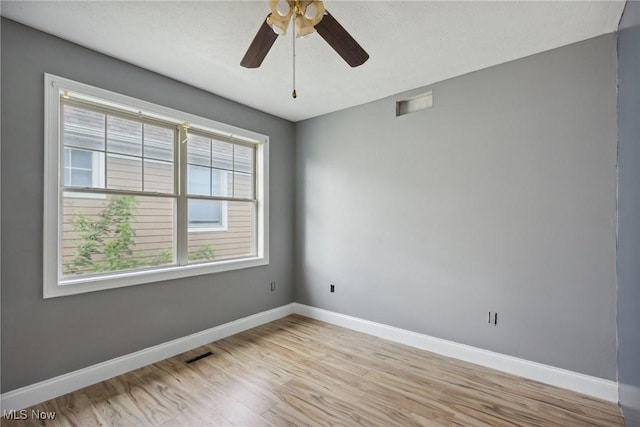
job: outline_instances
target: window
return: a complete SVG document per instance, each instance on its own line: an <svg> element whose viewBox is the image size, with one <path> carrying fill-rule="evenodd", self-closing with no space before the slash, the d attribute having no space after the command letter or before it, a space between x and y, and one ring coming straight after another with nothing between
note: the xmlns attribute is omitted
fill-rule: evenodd
<svg viewBox="0 0 640 427"><path fill-rule="evenodd" d="M64 154L63 185L69 187L93 187L100 188L104 187L104 181L103 162L95 152L64 146ZM66 196L76 198L103 198L104 196L97 194L78 193L70 193Z"/></svg>
<svg viewBox="0 0 640 427"><path fill-rule="evenodd" d="M268 201L267 196L268 138L262 135L54 76L46 75L45 198L44 297L52 297L268 264Z"/></svg>
<svg viewBox="0 0 640 427"><path fill-rule="evenodd" d="M100 115L88 110L79 109L69 105L63 111L64 132L63 137L64 141L63 160L64 167L63 172L63 185L70 187L87 187L104 188L104 162L99 153L94 150L98 146L101 137L100 128L103 123ZM100 196L75 193L74 197L100 197Z"/></svg>
<svg viewBox="0 0 640 427"><path fill-rule="evenodd" d="M191 195L211 196L218 195L227 195L228 176L226 171L213 169L209 166L212 160L212 139L195 135L188 135L188 163L187 192ZM190 199L188 203L189 221L189 231L196 232L202 232L218 230L224 230L226 226L227 203L217 200Z"/></svg>
<svg viewBox="0 0 640 427"><path fill-rule="evenodd" d="M64 186L70 186L89 187L96 186L98 175L97 171L99 162L95 162L93 152L66 147L64 149Z"/></svg>

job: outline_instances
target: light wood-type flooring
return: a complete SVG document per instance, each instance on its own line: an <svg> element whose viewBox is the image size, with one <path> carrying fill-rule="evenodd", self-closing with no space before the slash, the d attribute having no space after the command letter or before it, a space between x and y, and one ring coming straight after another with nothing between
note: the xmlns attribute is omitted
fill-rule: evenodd
<svg viewBox="0 0 640 427"><path fill-rule="evenodd" d="M620 409L614 404L475 365L444 357L300 316L293 315L43 403L27 410L56 411L56 419L46 423L53 426L235 426L320 426L324 425L409 426L623 426ZM41 425L39 421L2 420L2 426ZM212 355L190 364L186 361L210 350Z"/></svg>

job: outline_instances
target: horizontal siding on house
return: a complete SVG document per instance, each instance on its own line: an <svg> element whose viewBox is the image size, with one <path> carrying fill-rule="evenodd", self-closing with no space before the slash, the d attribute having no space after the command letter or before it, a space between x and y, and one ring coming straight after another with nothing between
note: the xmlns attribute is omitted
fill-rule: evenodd
<svg viewBox="0 0 640 427"><path fill-rule="evenodd" d="M134 256L142 261L141 267L153 265L155 258L162 254L171 254L170 258L175 258L174 248L175 232L173 228L176 202L174 198L151 196L136 196L137 203L131 224L135 232L134 243L131 247ZM194 231L188 233L188 248L191 255L207 249L214 250L215 259L227 259L253 255L253 227L254 221L253 204L249 202L227 202L227 220L225 229L213 231ZM68 265L74 258L77 247L83 242L82 233L74 224L81 217L96 221L114 196L90 194L81 194L66 192L63 202L63 245L62 258L63 266ZM110 156L107 162L107 187L114 189L142 189L142 162L121 156ZM144 165L144 189L154 191L173 192L173 170L171 165L148 160ZM236 175L233 179L229 178L227 182L229 195L235 187L236 194L241 191L244 197L252 197L252 177L248 175ZM94 261L103 262L102 256L95 256Z"/></svg>

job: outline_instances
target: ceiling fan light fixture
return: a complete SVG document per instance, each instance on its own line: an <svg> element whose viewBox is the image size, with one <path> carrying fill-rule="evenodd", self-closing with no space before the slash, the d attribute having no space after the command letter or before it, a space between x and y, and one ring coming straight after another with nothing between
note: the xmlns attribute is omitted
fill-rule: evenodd
<svg viewBox="0 0 640 427"><path fill-rule="evenodd" d="M267 22L276 34L281 35L286 35L290 20L293 13L293 5L290 1L284 0L270 0L269 4L272 12L267 18Z"/></svg>
<svg viewBox="0 0 640 427"><path fill-rule="evenodd" d="M281 35L286 35L289 23L290 22L290 18L283 19L278 16L271 13L267 18L267 22L276 34Z"/></svg>
<svg viewBox="0 0 640 427"><path fill-rule="evenodd" d="M317 31L316 30L309 20L305 19L302 15L298 15L295 19L296 33L296 38L303 38Z"/></svg>
<svg viewBox="0 0 640 427"><path fill-rule="evenodd" d="M282 17L286 17L290 14L291 8L289 4L286 0L278 0L275 6L276 12Z"/></svg>
<svg viewBox="0 0 640 427"><path fill-rule="evenodd" d="M318 11L316 6L312 3L306 7L306 9L304 15L306 19L313 20L317 15Z"/></svg>
<svg viewBox="0 0 640 427"><path fill-rule="evenodd" d="M294 70L295 76L295 37L303 37L316 32L324 39L349 66L354 67L360 66L370 58L368 54L324 7L323 0L270 0L269 4L272 11L263 22L241 61L240 65L246 68L258 68L262 63L279 35L285 35L293 17Z"/></svg>
<svg viewBox="0 0 640 427"><path fill-rule="evenodd" d="M311 21L311 25L316 26L323 18L325 14L325 10L323 2L319 0L315 1L313 1L307 8L308 11L311 6L315 10L315 14L313 17L307 16L306 17Z"/></svg>

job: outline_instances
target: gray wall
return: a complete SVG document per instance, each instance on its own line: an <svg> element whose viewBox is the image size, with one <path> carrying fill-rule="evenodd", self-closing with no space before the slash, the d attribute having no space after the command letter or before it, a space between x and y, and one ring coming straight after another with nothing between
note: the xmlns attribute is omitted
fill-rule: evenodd
<svg viewBox="0 0 640 427"><path fill-rule="evenodd" d="M293 124L29 28L3 18L1 23L2 123L1 179L2 331L2 391L4 392L205 329L293 301L293 276L294 148L295 129ZM42 296L43 151L43 76L45 72L51 73L268 135L271 142L270 211L270 266L45 300ZM276 292L269 292L269 282L275 280L278 284Z"/></svg>
<svg viewBox="0 0 640 427"><path fill-rule="evenodd" d="M617 259L618 293L617 323L618 329L618 373L620 402L628 426L640 426L640 221L640 48L640 2L630 1L626 5L618 33L618 82L619 86L618 105L618 242Z"/></svg>
<svg viewBox="0 0 640 427"><path fill-rule="evenodd" d="M378 322L610 380L616 380L615 286L616 130L616 38L611 34L445 81L429 87L298 123L296 127L296 301ZM434 108L396 119L394 101L433 89ZM497 328L487 324L488 311L500 313ZM336 293L329 293L329 283L336 285Z"/></svg>
<svg viewBox="0 0 640 427"><path fill-rule="evenodd" d="M608 35L432 85L435 108L395 119L393 102L424 91L418 90L299 123L296 127L290 123L4 19L1 26L2 126L1 172L2 392L30 384L293 301L295 279L296 301L604 378L615 379L615 193L616 95L615 36ZM55 74L269 135L271 139L271 261L270 266L46 300L42 299L43 72ZM486 324L487 311L499 311L499 326ZM279 290L269 293L268 283L276 279ZM334 295L328 292L330 282L337 286Z"/></svg>

